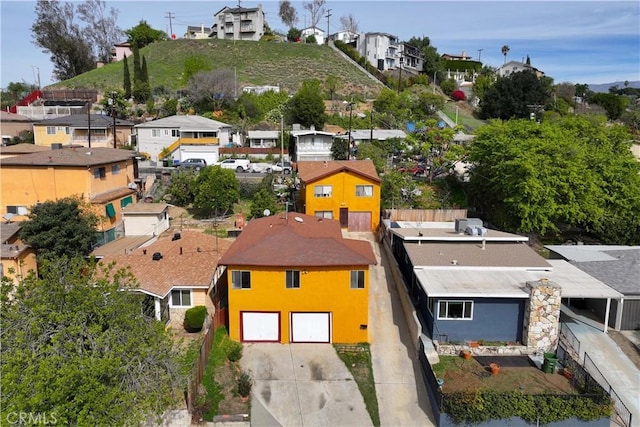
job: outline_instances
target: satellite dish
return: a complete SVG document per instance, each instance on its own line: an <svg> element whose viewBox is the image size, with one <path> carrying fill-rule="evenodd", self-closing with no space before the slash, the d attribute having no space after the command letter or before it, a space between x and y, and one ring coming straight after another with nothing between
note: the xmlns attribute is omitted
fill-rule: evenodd
<svg viewBox="0 0 640 427"><path fill-rule="evenodd" d="M296 216L295 218L294 216L294 220L300 223L303 223L303 219L300 217Z"/></svg>
<svg viewBox="0 0 640 427"><path fill-rule="evenodd" d="M11 220L14 216L14 214L12 213L7 213L4 215L4 219L8 222L12 221Z"/></svg>
<svg viewBox="0 0 640 427"><path fill-rule="evenodd" d="M263 216L267 217L270 216L271 213L269 209L265 209L263 212Z"/></svg>

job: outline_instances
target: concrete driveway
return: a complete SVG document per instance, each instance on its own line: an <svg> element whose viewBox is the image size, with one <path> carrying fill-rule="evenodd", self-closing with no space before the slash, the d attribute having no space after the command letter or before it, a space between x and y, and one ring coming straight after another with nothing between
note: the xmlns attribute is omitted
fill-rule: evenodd
<svg viewBox="0 0 640 427"><path fill-rule="evenodd" d="M366 408L362 397L352 376L337 355L332 345L324 344L296 344L290 345L262 343L258 344L245 344L241 361L243 369L251 371L255 383L252 392L251 426L371 426L372 422Z"/></svg>

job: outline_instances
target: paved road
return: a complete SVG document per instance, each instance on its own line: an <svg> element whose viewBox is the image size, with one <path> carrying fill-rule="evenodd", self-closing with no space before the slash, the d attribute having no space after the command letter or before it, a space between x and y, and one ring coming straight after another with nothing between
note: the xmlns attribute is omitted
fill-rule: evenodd
<svg viewBox="0 0 640 427"><path fill-rule="evenodd" d="M379 407L381 426L435 426L417 358L417 352L410 338L396 287L391 280L391 273L387 271L388 267L386 257L378 244L374 242L374 248L379 264L373 267L370 281L369 316L369 324L374 376Z"/></svg>

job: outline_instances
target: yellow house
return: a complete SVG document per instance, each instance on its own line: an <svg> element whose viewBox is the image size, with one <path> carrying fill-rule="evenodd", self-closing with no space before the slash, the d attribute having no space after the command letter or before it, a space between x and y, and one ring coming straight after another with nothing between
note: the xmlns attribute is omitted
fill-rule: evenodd
<svg viewBox="0 0 640 427"><path fill-rule="evenodd" d="M117 230L122 228L122 208L137 200L136 162L133 151L106 148L66 148L50 150L0 159L0 187L2 198L0 213L4 218L19 221L26 220L31 206L44 201L54 201L68 197L77 196L90 203L101 219L98 229L102 234L102 241L107 242L115 239Z"/></svg>
<svg viewBox="0 0 640 427"><path fill-rule="evenodd" d="M56 118L43 120L33 124L34 144L41 146L50 147L54 144L70 145L87 147L114 148L119 147L121 148L129 143L134 123L116 118L115 123L112 117L96 114L75 114ZM115 131L115 142L114 139L114 129Z"/></svg>
<svg viewBox="0 0 640 427"><path fill-rule="evenodd" d="M370 266L377 263L370 243L362 240L343 239L338 221L295 213L283 214L251 220L218 263L226 267L226 287L220 286L220 300L228 302L228 321L230 338L244 342L266 342L297 343L303 342L336 343L368 342L368 305Z"/></svg>
<svg viewBox="0 0 640 427"><path fill-rule="evenodd" d="M301 181L301 200L303 208L306 214L329 219L338 219L342 228L346 228L350 231L374 231L378 228L380 219L380 185L381 181L377 174L373 162L369 160L349 160L347 161L301 161L297 163L298 174Z"/></svg>
<svg viewBox="0 0 640 427"><path fill-rule="evenodd" d="M221 273L217 270L219 255L229 247L229 242L201 232L193 231L185 231L180 233L164 234L155 242L147 246L123 253L107 255L100 260L103 266L115 262L116 269L128 268L137 279L139 284L137 291L145 295L144 303L145 311L149 316L165 322L171 321L178 325L184 320L184 312L189 308L202 304L213 314L213 306L210 292Z"/></svg>
<svg viewBox="0 0 640 427"><path fill-rule="evenodd" d="M34 249L22 243L18 237L18 233L21 227L19 223L14 222L0 223L1 254L0 265L0 276L9 278L15 281L20 279L28 275L30 271L37 273L37 269L36 254Z"/></svg>

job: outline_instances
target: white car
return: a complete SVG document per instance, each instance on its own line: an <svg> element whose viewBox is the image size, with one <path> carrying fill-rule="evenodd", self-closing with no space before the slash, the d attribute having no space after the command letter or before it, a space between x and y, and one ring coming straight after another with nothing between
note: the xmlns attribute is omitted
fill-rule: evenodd
<svg viewBox="0 0 640 427"><path fill-rule="evenodd" d="M249 172L251 165L249 159L227 159L215 164L225 169L229 169L233 170L237 172Z"/></svg>
<svg viewBox="0 0 640 427"><path fill-rule="evenodd" d="M250 168L252 173L268 173L272 172L272 164L260 162L261 163L251 163L251 167Z"/></svg>

